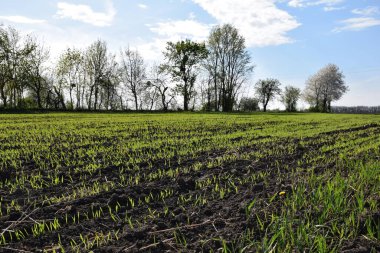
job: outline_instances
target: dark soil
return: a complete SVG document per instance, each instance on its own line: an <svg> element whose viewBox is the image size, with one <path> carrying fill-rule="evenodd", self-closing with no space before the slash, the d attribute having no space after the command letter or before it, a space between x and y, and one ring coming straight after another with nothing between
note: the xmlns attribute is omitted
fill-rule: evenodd
<svg viewBox="0 0 380 253"><path fill-rule="evenodd" d="M40 190L30 190L27 199L24 191L19 190L12 193L0 192L3 202L15 201L22 206L22 210L14 211L8 216L0 217L0 232L6 229L26 231L30 234L18 242L13 233L13 242L0 248L0 252L32 252L53 251L59 240L66 251L70 251L71 240L81 243L79 234L95 237L101 230L104 234L119 230L118 238L93 247L93 252L203 252L216 251L223 247L223 239L232 249L247 229L255 231L253 240L260 241L265 234L260 230L257 218L264 219L264 213L278 213L282 205L282 197L278 197L268 205L268 200L281 191L291 192L299 183L289 176L288 172L297 167L297 162L302 161L303 167L300 176L308 171L307 162L302 160L306 154L322 154L320 148L327 143L318 141L321 136L328 135L328 143L334 143L334 136L344 133L380 127L374 124L361 127L324 133L313 138L297 139L283 139L276 142L263 144L259 148L254 145L240 148L237 153L246 153L261 150L282 150L283 154L262 157L252 160L237 159L212 168L203 167L199 170L186 173L179 173L176 178L164 177L160 180L142 181L137 185L129 187L116 187L108 191L75 200L52 205L39 199L40 194L56 196L63 195L80 186L81 182L66 182L58 186ZM212 188L198 188L196 183L217 176L222 179L221 184L227 184L229 176L232 180L243 179L260 172L268 173L266 180L240 185L237 193L231 191L222 199L211 197ZM216 159L231 151L225 150L215 150L211 152L199 154L197 158L183 158L180 166L176 157L171 163L173 167L186 167L199 162L206 165L208 160ZM380 252L379 244L369 242L360 236L354 240L345 243L342 248L342 252ZM50 220L59 218L61 228L52 232L47 232L35 239L31 234L34 221ZM88 182L103 182L116 180L119 176L117 166L102 169L100 173L89 175ZM195 206L193 202L177 203L180 195L185 197L205 195L209 199L204 206ZM143 201L138 205L139 200L143 200L151 194L156 194L169 188L174 193L165 199L165 206L161 200L152 200L148 204ZM248 218L245 207L254 199L259 200ZM108 213L108 206L114 209L118 206L117 214L121 219L115 221ZM10 180L14 175L6 171L0 171L0 181ZM153 171L163 167L163 161L154 161L152 169L146 167L145 170ZM315 169L321 173L326 170L333 170L336 164L332 163ZM66 215L71 218L79 213L79 223L65 223ZM99 218L94 218L91 210L104 210L104 215ZM160 212L160 217L149 219L150 209ZM289 154L285 152L288 145L296 146L295 152ZM127 214L135 224L133 229L124 218ZM11 234L3 233L7 241L11 240ZM334 157L335 153L328 153L326 159ZM130 199L135 200L136 206L131 206ZM162 215L167 206L169 215ZM128 171L128 176L139 172ZM65 170L61 170L61 176L65 177ZM24 168L33 170L33 165ZM83 215L88 211L90 218ZM81 251L86 251L82 244ZM279 174L279 164L282 169Z"/></svg>

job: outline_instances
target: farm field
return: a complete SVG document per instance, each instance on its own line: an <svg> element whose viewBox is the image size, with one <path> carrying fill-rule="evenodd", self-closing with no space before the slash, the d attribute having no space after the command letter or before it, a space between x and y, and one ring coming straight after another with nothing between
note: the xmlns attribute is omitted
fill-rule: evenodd
<svg viewBox="0 0 380 253"><path fill-rule="evenodd" d="M0 252L242 252L380 252L380 115L293 114L221 114L179 113L157 114L53 113L0 115Z"/></svg>

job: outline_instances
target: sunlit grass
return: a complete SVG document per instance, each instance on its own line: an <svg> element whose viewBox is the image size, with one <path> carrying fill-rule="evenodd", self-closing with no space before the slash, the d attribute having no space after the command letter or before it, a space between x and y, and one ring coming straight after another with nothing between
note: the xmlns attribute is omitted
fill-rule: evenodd
<svg viewBox="0 0 380 253"><path fill-rule="evenodd" d="M160 220L171 221L178 218L178 209L185 215L183 221L176 223L178 228L170 228L163 239L179 250L191 249L194 238L188 238L185 230L203 224L212 226L215 236L198 240L205 250L232 252L248 252L254 250L268 252L338 252L350 241L359 239L371 245L379 245L380 229L378 222L380 183L380 117L372 115L286 114L242 114L198 113L136 114L55 113L28 115L0 115L0 220L8 223L0 223L0 247L17 247L31 238L48 238L52 234L57 235L53 245L39 245L47 250L83 252L115 244L134 232L150 226ZM240 213L239 220L244 226L230 236L215 227L210 217L201 216L207 220L196 223L194 211L222 203L227 204L237 198L243 202L233 212ZM76 234L64 234L73 226L81 227L98 222L104 225L93 231L83 230ZM141 249L158 246L156 235L151 230L145 235L153 241ZM90 204L99 196L109 196L105 203ZM57 206L59 210L44 214L43 210ZM91 206L80 209L82 199ZM146 188L142 193L133 194L134 189ZM185 187L186 191L178 191L177 185ZM127 192L122 197L113 192ZM233 222L224 217L225 224ZM27 216L33 212L39 214Z"/></svg>

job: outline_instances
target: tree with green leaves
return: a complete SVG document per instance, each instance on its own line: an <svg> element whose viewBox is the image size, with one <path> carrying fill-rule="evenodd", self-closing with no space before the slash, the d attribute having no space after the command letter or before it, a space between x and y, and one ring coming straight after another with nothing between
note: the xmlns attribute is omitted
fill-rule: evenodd
<svg viewBox="0 0 380 253"><path fill-rule="evenodd" d="M279 80L271 78L270 78L263 80L259 80L255 85L255 93L257 97L262 104L263 108L263 111L266 112L268 103L276 97L276 96L281 94L280 84Z"/></svg>
<svg viewBox="0 0 380 253"><path fill-rule="evenodd" d="M285 105L286 109L286 111L291 112L295 112L297 109L297 103L301 96L301 90L298 88L291 86L286 86L284 91L282 95L281 96L281 102Z"/></svg>
<svg viewBox="0 0 380 253"><path fill-rule="evenodd" d="M22 37L16 29L10 26L6 28L0 26L0 94L3 107L21 107L24 94L27 88L25 79L26 75L22 71L25 70L24 65L28 63L27 59L35 49L36 45L30 36Z"/></svg>
<svg viewBox="0 0 380 253"><path fill-rule="evenodd" d="M259 102L257 98L245 97L244 97L240 99L239 108L240 111L247 112L251 112L258 111L259 109Z"/></svg>
<svg viewBox="0 0 380 253"><path fill-rule="evenodd" d="M183 96L183 109L188 112L189 108L189 103L195 94L195 84L198 73L198 69L204 59L206 59L208 55L208 51L204 43L198 43L187 39L187 40L174 43L169 41L167 44L166 51L164 51L164 55L166 63L162 65L162 68L166 70L172 77L173 81L177 83L176 87L178 92Z"/></svg>

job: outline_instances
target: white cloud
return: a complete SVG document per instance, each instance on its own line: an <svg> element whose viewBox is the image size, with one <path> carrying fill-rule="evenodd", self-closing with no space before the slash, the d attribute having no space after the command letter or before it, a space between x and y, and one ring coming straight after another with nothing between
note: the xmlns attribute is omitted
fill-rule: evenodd
<svg viewBox="0 0 380 253"><path fill-rule="evenodd" d="M372 6L368 6L368 7L360 9L356 9L352 10L352 13L361 16L342 20L339 22L341 26L336 28L333 30L334 32L349 31L359 31L375 26L379 26L380 24L380 19L378 18L372 17L378 14L380 14L380 10L378 7Z"/></svg>
<svg viewBox="0 0 380 253"><path fill-rule="evenodd" d="M326 6L322 9L326 12L328 12L342 10L346 8L344 7L336 7L330 6Z"/></svg>
<svg viewBox="0 0 380 253"><path fill-rule="evenodd" d="M278 45L292 42L292 39L287 36L288 32L296 28L300 25L295 18L285 11L278 8L277 7L274 0L246 0L242 1L228 0L193 0L193 2L197 3L220 23L230 23L237 27L245 38L248 46L261 46Z"/></svg>
<svg viewBox="0 0 380 253"><path fill-rule="evenodd" d="M26 24L39 24L47 22L45 21L47 20L33 19L23 16L19 16L15 15L17 16L0 16L0 20L3 20L8 21L13 23Z"/></svg>
<svg viewBox="0 0 380 253"><path fill-rule="evenodd" d="M314 5L323 5L332 6L337 5L345 1L343 0L321 0L317 1L313 1L315 2Z"/></svg>
<svg viewBox="0 0 380 253"><path fill-rule="evenodd" d="M247 46L263 46L284 44L293 41L285 34L289 31L296 28L300 25L293 17L286 12L277 8L273 0L247 0L239 2L232 0L192 0L198 4L212 16L214 17L219 24L230 23L239 29L242 35L246 38ZM171 20L154 24L147 24L150 30L157 35L152 41L138 44L135 48L149 61L157 60L162 58L162 51L164 51L167 41L176 41L188 38L197 41L204 41L208 38L210 31L215 24L207 24L197 21L194 14L190 13L188 19L182 20Z"/></svg>
<svg viewBox="0 0 380 253"><path fill-rule="evenodd" d="M380 19L372 18L374 17L359 17L357 18L351 18L340 21L341 25L343 26L334 29L333 31L336 32L347 31L345 30L354 31L358 31L371 27L380 25Z"/></svg>
<svg viewBox="0 0 380 253"><path fill-rule="evenodd" d="M137 49L142 56L143 56L144 60L146 60L149 62L159 61L163 59L162 53L165 49L166 43L168 40L160 38L156 38L152 41L143 43L145 42L140 43L136 46L130 48Z"/></svg>
<svg viewBox="0 0 380 253"><path fill-rule="evenodd" d="M352 10L352 13L359 15L368 16L377 15L375 14L380 14L380 9L378 7L372 6L368 6L368 7L361 9L356 9Z"/></svg>
<svg viewBox="0 0 380 253"><path fill-rule="evenodd" d="M180 20L164 22L161 22L154 25L148 25L151 31L161 36L165 37L169 40L178 39L185 39L187 38L195 40L204 40L208 37L210 29L211 29L212 25L207 25L196 21L191 19L185 20Z"/></svg>
<svg viewBox="0 0 380 253"><path fill-rule="evenodd" d="M143 4L138 4L138 7L142 9L146 9L149 7L147 5Z"/></svg>
<svg viewBox="0 0 380 253"><path fill-rule="evenodd" d="M70 47L74 47L80 49L84 49L87 47L97 39L99 38L99 33L93 32L80 27L67 27L63 28L55 25L46 24L39 27L35 30L30 30L26 33L31 33L36 35L46 46L50 48L51 60L54 62L58 57L66 48Z"/></svg>
<svg viewBox="0 0 380 253"><path fill-rule="evenodd" d="M300 7L304 7L304 0L292 0L290 1L289 1L288 5L292 7L296 7L294 8Z"/></svg>
<svg viewBox="0 0 380 253"><path fill-rule="evenodd" d="M19 24L15 27L22 37L29 35L37 39L38 43L41 43L44 47L50 51L50 61L52 68L61 53L68 47L74 47L80 49L84 49L87 47L97 39L99 38L99 32L94 31L81 27L76 26L64 27L47 22L40 24L32 26L28 24ZM112 50L118 49L120 45L115 43L114 40L107 39L108 45L113 46ZM112 45L116 44L116 46Z"/></svg>
<svg viewBox="0 0 380 253"><path fill-rule="evenodd" d="M345 1L343 0L290 0L288 3L289 6L297 8L302 7L314 6L323 5L330 7L337 5ZM332 9L327 8L325 11L331 11Z"/></svg>
<svg viewBox="0 0 380 253"><path fill-rule="evenodd" d="M57 4L58 10L56 14L60 18L68 18L97 26L101 27L110 26L116 14L116 11L113 6L112 2L108 1L106 7L106 12L95 12L91 7L87 5L77 4L72 4L65 2L60 2Z"/></svg>
<svg viewBox="0 0 380 253"><path fill-rule="evenodd" d="M148 29L156 35L151 41L141 41L134 47L149 61L156 61L162 58L162 52L165 49L167 41L176 41L186 39L191 39L197 41L203 41L207 40L211 29L217 24L223 24L228 23L232 24L239 29L241 34L246 38L247 47L256 46L278 45L293 42L287 35L287 32L296 28L301 25L291 15L284 11L277 8L275 4L275 0L247 0L239 2L234 0L191 0L199 5L207 12L216 19L215 24L208 23L208 24L197 21L194 13L190 13L188 18L184 20L171 20L154 24L147 24Z"/></svg>
<svg viewBox="0 0 380 253"><path fill-rule="evenodd" d="M134 47L139 50L143 57L149 61L156 61L162 58L162 53L164 50L168 41L177 41L187 39L191 39L197 41L204 41L206 40L213 25L214 24L204 24L192 19L188 19L186 20L170 20L166 22L160 22L156 24L147 24L150 30L157 35L153 40L154 41L140 43L138 46Z"/></svg>

